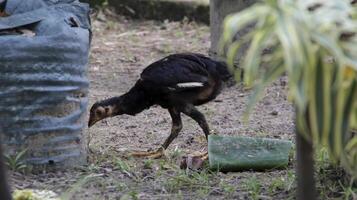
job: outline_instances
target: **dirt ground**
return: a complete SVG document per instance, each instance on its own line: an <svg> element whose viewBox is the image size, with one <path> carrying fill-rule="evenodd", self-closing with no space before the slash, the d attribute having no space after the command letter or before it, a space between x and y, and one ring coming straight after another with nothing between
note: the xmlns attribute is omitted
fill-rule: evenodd
<svg viewBox="0 0 357 200"><path fill-rule="evenodd" d="M183 115L183 129L178 137L171 145L167 151L167 158L154 160L126 158L126 152L130 150L145 150L158 148L168 135L171 125L170 117L167 111L159 107L153 107L133 117L125 115L109 119L96 124L93 128L86 130L89 142L89 165L77 169L28 175L13 172L11 176L13 184L16 188L27 188L50 189L71 199L229 199L286 199L293 198L295 185L295 177L292 163L287 169L264 172L218 173L205 170L201 172L197 172L179 169L178 164L181 156L191 152L204 150L206 146L203 132L193 120ZM138 78L140 73L148 64L169 54L179 52L196 52L207 54L210 45L209 34L209 27L187 22L132 21L121 17L115 21L100 15L93 23L93 29L94 33L89 66L90 92L89 97L90 105L98 100L122 94L130 89ZM206 117L211 129L218 134L231 135L243 135L257 137L279 138L293 140L294 131L292 106L287 102L286 85L286 78L282 78L266 89L264 98L257 106L248 123L243 123L242 117L250 91L244 88L239 84L227 88L218 96L216 100L199 107Z"/></svg>

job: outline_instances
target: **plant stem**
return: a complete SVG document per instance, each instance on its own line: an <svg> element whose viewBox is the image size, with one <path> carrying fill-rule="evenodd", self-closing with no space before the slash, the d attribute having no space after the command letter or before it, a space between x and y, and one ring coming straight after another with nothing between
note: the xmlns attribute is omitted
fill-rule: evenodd
<svg viewBox="0 0 357 200"><path fill-rule="evenodd" d="M313 148L312 143L308 141L300 134L298 130L296 132L297 158L297 200L316 200L316 187L314 177L314 169L313 152Z"/></svg>

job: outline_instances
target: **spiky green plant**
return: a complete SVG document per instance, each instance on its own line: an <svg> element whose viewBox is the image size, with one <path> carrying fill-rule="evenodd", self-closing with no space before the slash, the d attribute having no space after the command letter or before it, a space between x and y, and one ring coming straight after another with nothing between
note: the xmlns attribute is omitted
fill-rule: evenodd
<svg viewBox="0 0 357 200"><path fill-rule="evenodd" d="M5 155L5 163L8 167L10 170L17 171L22 171L26 169L27 167L26 163L24 161L25 155L27 151L27 149L25 149L13 155Z"/></svg>
<svg viewBox="0 0 357 200"><path fill-rule="evenodd" d="M228 62L233 71L240 72L232 66L237 54L246 43L250 45L241 63L244 70L244 83L255 88L247 109L248 114L261 95L264 88L284 73L288 75L289 98L293 103L296 109L296 124L299 132L316 146L326 146L334 162L340 162L353 176L357 177L357 136L352 133L353 128L357 128L357 21L357 9L346 0L268 0L258 3L238 13L228 16L224 23L224 33L222 39L222 50L226 52ZM254 26L253 30L239 39L235 40L237 32L248 26Z"/></svg>

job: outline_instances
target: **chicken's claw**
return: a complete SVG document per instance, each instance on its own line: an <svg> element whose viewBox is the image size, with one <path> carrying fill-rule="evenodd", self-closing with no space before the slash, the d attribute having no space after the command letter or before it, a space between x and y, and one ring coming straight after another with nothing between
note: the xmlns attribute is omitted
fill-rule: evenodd
<svg viewBox="0 0 357 200"><path fill-rule="evenodd" d="M150 152L144 151L139 151L131 152L130 155L134 157L141 157L146 158L157 159L165 156L165 152L164 148L160 147L162 148L157 149L159 150L153 151L148 151Z"/></svg>

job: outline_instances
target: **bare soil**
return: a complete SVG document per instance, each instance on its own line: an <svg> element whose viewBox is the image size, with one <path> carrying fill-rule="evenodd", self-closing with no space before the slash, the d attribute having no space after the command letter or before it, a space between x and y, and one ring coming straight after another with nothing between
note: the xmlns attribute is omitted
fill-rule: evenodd
<svg viewBox="0 0 357 200"><path fill-rule="evenodd" d="M258 199L288 199L294 195L294 172L291 163L287 169L262 172L221 173L204 170L200 172L179 169L178 165L181 156L196 151L202 151L207 147L203 132L193 120L183 115L183 130L167 151L167 158L154 160L127 158L127 150L145 150L158 148L168 135L171 127L171 122L168 112L160 107L153 107L135 116L120 116L97 123L93 128L86 130L89 146L89 164L80 168L36 174L23 174L12 172L11 177L14 187L20 189L26 188L49 189L61 194L65 194L71 199ZM191 22L173 22L139 21L128 20L122 17L112 20L104 15L99 15L97 19L93 21L93 39L88 73L90 81L90 107L95 101L123 94L131 88L144 68L151 63L169 54L180 52L195 52L207 54L210 46L209 33L209 27ZM215 100L197 108L204 113L213 132L226 135L243 135L257 137L279 138L293 140L294 133L293 116L293 108L287 100L287 89L286 79L284 76L265 90L265 95L246 124L242 118L251 91L238 84L226 88Z"/></svg>

